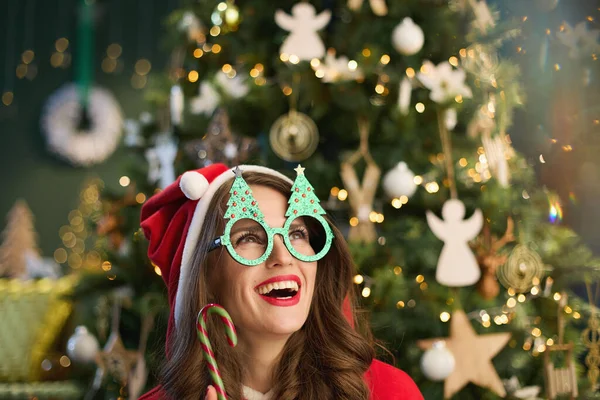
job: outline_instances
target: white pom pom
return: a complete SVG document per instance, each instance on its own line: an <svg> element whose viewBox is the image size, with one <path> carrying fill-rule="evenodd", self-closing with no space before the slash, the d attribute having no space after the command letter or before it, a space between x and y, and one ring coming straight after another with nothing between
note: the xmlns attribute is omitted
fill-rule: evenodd
<svg viewBox="0 0 600 400"><path fill-rule="evenodd" d="M417 186L414 182L415 175L408 167L405 162L399 162L396 167L395 167L386 173L383 180L383 187L387 195L391 198L399 198L402 196L406 196L409 198L417 191Z"/></svg>
<svg viewBox="0 0 600 400"><path fill-rule="evenodd" d="M182 191L188 199L193 200L197 200L201 198L208 188L209 184L206 178L201 174L195 171L187 171L181 176L180 183L180 187Z"/></svg>

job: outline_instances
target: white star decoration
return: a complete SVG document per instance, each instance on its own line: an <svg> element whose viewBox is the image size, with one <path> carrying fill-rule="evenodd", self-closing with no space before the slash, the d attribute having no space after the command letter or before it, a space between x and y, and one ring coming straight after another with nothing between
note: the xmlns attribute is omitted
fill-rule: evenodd
<svg viewBox="0 0 600 400"><path fill-rule="evenodd" d="M465 98L472 98L472 92L470 88L465 84L466 72L461 69L453 69L449 62L442 62L436 66L429 61L425 61L417 77L422 84L431 91L430 98L437 103L444 103L449 101L460 95Z"/></svg>

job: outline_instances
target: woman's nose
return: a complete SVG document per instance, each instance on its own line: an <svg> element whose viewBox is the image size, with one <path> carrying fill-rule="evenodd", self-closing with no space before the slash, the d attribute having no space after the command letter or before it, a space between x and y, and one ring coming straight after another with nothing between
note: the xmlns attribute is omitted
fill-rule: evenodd
<svg viewBox="0 0 600 400"><path fill-rule="evenodd" d="M267 260L267 267L286 266L291 265L293 261L293 257L287 248L281 235L275 235L273 239L273 247L270 255Z"/></svg>

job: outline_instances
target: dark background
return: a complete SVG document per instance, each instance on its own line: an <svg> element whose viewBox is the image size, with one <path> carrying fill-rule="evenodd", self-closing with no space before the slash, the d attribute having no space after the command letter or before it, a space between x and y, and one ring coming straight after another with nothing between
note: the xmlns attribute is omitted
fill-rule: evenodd
<svg viewBox="0 0 600 400"><path fill-rule="evenodd" d="M60 246L59 228L67 222L68 213L78 205L78 196L84 182L91 177L101 177L109 187L118 188L118 179L128 171L123 167L128 151L122 147L104 163L90 168L78 168L61 161L47 152L40 128L40 117L45 103L49 96L62 85L74 79L73 62L68 68L53 68L49 62L57 39L64 36L70 41L68 51L72 55L77 46L76 21L77 0L0 0L0 52L3 67L0 71L2 90L13 89L15 97L11 106L0 105L0 217L6 215L17 199L26 199L36 219L35 226L39 236L39 247L45 256L51 257L55 249ZM528 23L523 28L524 35L505 47L505 56L514 58L523 67L523 84L528 96L526 107L518 112L510 133L516 149L525 154L536 168L541 183L560 192L562 197L566 223L578 231L596 253L600 253L600 211L597 206L600 197L599 160L583 137L568 155L548 146L548 140L558 128L552 124L558 93L557 80L550 75L540 75L539 70L531 66L531 57L520 57L513 49L518 41L531 48L530 54L538 47L546 27L555 28L563 19L573 25L591 15L590 28L598 28L600 2L583 0L569 1L562 0L552 12L544 12L534 6L535 1L518 2L526 5L517 7L514 2L496 2L504 17L519 17L530 9ZM96 84L110 89L119 101L125 118L137 118L146 108L143 98L143 91L132 87L130 81L136 59L147 58L152 62L152 72L161 72L167 63L168 53L161 44L163 18L183 0L106 0L97 2L94 60ZM102 72L101 63L108 45L113 42L121 44L123 69L117 73ZM39 68L34 79L16 79L15 69L23 51L29 48L35 51L34 64ZM593 84L598 87L598 67L592 73ZM568 192L573 192L576 202L568 202ZM539 154L544 154L545 164L539 162Z"/></svg>

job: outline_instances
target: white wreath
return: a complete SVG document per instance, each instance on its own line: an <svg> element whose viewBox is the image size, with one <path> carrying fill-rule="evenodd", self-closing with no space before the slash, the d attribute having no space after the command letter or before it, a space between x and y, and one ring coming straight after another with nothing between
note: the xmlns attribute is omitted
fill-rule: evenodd
<svg viewBox="0 0 600 400"><path fill-rule="evenodd" d="M77 86L71 83L65 85L52 94L45 105L41 120L42 130L46 135L48 147L54 153L78 166L89 166L106 160L117 148L122 131L123 119L120 107L113 95L107 90L94 87L89 91L88 112L91 127L85 131L79 131L78 127L81 111L81 106Z"/></svg>

